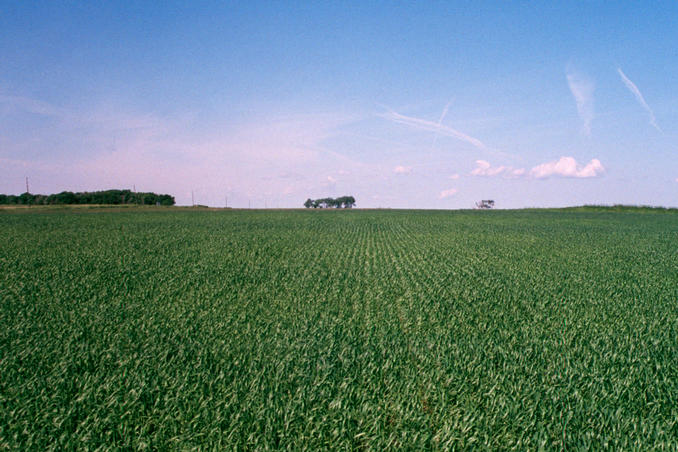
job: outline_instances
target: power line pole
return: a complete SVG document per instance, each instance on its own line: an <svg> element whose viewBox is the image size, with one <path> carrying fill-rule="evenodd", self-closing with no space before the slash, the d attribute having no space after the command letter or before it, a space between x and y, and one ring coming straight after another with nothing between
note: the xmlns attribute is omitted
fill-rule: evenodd
<svg viewBox="0 0 678 452"><path fill-rule="evenodd" d="M228 206L228 198L226 195L225 200L225 208L229 207Z"/></svg>
<svg viewBox="0 0 678 452"><path fill-rule="evenodd" d="M195 204L194 197L194 193L192 189L191 193L192 199L192 205L194 208Z"/></svg>
<svg viewBox="0 0 678 452"><path fill-rule="evenodd" d="M28 178L26 175L26 194L29 195L30 195L29 186ZM29 208L30 206L30 197L27 197L27 204Z"/></svg>

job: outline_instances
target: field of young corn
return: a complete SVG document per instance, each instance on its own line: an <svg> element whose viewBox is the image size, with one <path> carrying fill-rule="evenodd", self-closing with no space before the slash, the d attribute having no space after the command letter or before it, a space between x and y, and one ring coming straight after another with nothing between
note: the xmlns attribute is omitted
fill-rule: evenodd
<svg viewBox="0 0 678 452"><path fill-rule="evenodd" d="M72 211L0 211L0 450L48 450L109 448L307 450L332 449L559 449L678 449L678 214L634 212L496 211L182 211L178 210Z"/></svg>

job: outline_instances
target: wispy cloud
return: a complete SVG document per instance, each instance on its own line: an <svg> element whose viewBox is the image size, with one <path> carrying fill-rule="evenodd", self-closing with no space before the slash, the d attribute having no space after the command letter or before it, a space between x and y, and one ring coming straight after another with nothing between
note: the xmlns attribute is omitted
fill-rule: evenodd
<svg viewBox="0 0 678 452"><path fill-rule="evenodd" d="M443 121L447 114L450 106L452 102L452 100L450 100L445 106L442 112L438 122L438 127L440 127L441 126ZM434 148L437 142L438 136L437 132L434 136L433 142L432 144L432 148Z"/></svg>
<svg viewBox="0 0 678 452"><path fill-rule="evenodd" d="M434 132L441 135L455 138L470 144L479 149L485 149L486 147L481 141L477 139L452 128L442 125L439 121L438 123L414 117L405 116L393 111L389 111L388 113L382 115L384 118L394 122L404 124L417 129ZM442 114L441 119L445 117Z"/></svg>
<svg viewBox="0 0 678 452"><path fill-rule="evenodd" d="M226 132L224 125L199 127L193 119L185 120L185 116L161 116L130 111L113 103L106 103L80 108L48 104L38 99L10 95L0 92L0 116L17 123L28 114L41 116L40 123L50 125L40 129L39 134L33 134L30 124L13 134L0 136L0 192L18 193L23 185L23 174L31 177L31 188L39 192L56 192L64 190L90 190L136 186L141 190L172 193L180 204L189 204L192 190L203 204L222 205L227 194L230 205L247 206L250 198L254 207L276 199L292 205L305 196L323 196L332 194L332 187L350 183L359 191L376 171L374 167L333 151L323 144L328 138L336 135L344 124L353 124L355 116L342 113L309 113L284 116L269 114L263 115ZM356 174L349 177L341 172Z"/></svg>
<svg viewBox="0 0 678 452"><path fill-rule="evenodd" d="M477 160L476 163L477 167L471 171L471 175L478 176L495 176L501 173L505 170L505 167L503 166L493 168L490 163L484 160Z"/></svg>
<svg viewBox="0 0 678 452"><path fill-rule="evenodd" d="M448 189L441 191L439 195L439 199L443 199L451 197L455 195L458 191L456 188L452 188Z"/></svg>
<svg viewBox="0 0 678 452"><path fill-rule="evenodd" d="M591 123L595 116L594 111L593 95L594 91L594 83L584 75L570 70L566 73L569 88L576 102L578 113L583 123L583 130L586 135L590 135L591 131Z"/></svg>
<svg viewBox="0 0 678 452"><path fill-rule="evenodd" d="M606 170L598 159L592 159L587 165L579 165L574 158L563 156L559 160L544 163L533 167L529 172L524 168L514 168L510 166L502 166L492 167L490 163L484 160L476 160L476 168L472 170L470 174L474 176L491 177L516 178L528 178L543 179L554 176L572 178L590 178L600 176Z"/></svg>
<svg viewBox="0 0 678 452"><path fill-rule="evenodd" d="M633 94L640 105L645 109L648 114L650 118L650 124L658 130L661 131L660 127L657 125L656 121L655 116L652 110L646 102L642 94L635 84L625 75L621 68L616 68L620 76L622 81L629 91Z"/></svg>
<svg viewBox="0 0 678 452"><path fill-rule="evenodd" d="M397 174L407 174L411 173L412 169L412 167L410 166L403 166L399 165L394 168L393 172Z"/></svg>
<svg viewBox="0 0 678 452"><path fill-rule="evenodd" d="M534 167L530 172L530 176L540 179L546 178L554 176L577 178L589 178L596 177L605 172L605 169L598 159L592 159L586 166L579 165L573 157L562 157L557 161L548 162Z"/></svg>
<svg viewBox="0 0 678 452"><path fill-rule="evenodd" d="M440 126L448 112L450 106L452 102L452 100L450 100L445 106L442 112L438 122L438 126Z"/></svg>
<svg viewBox="0 0 678 452"><path fill-rule="evenodd" d="M65 114L65 110L54 106L48 103L35 99L19 96L11 96L0 94L0 104L5 104L15 108L17 108L30 113L46 116L62 116Z"/></svg>
<svg viewBox="0 0 678 452"><path fill-rule="evenodd" d="M474 176L492 177L497 176L501 176L509 178L514 178L523 176L525 173L525 168L514 168L510 166L504 166L492 167L490 163L484 160L476 160L476 168L472 170L470 174Z"/></svg>
<svg viewBox="0 0 678 452"><path fill-rule="evenodd" d="M449 179L454 180L455 180L459 179L460 175L457 173L451 175L450 174Z"/></svg>

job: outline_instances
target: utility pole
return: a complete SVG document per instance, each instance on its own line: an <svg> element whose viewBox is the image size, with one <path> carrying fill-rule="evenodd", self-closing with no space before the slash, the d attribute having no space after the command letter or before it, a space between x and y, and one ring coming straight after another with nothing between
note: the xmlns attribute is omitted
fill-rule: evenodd
<svg viewBox="0 0 678 452"><path fill-rule="evenodd" d="M28 177L26 175L26 191L27 195L30 194L29 187ZM27 198L27 202L29 208L30 206L30 198Z"/></svg>
<svg viewBox="0 0 678 452"><path fill-rule="evenodd" d="M192 189L191 193L192 199L192 205L194 208L195 204L194 197L194 193Z"/></svg>
<svg viewBox="0 0 678 452"><path fill-rule="evenodd" d="M248 199L248 209L252 208L251 207L251 200Z"/></svg>
<svg viewBox="0 0 678 452"><path fill-rule="evenodd" d="M225 200L225 208L229 207L228 206L228 198L226 195Z"/></svg>

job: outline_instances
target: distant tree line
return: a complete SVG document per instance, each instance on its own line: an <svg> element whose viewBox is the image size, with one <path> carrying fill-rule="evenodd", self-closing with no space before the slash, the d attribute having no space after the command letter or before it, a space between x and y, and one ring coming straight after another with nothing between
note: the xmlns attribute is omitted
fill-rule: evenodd
<svg viewBox="0 0 678 452"><path fill-rule="evenodd" d="M83 192L76 192L64 191L60 193L47 195L26 193L19 195L8 195L0 194L0 204L29 205L57 205L80 204L125 204L154 205L159 204L165 206L171 206L175 204L175 200L173 196L166 194L158 194L150 192L133 192L130 190L105 190L107 191Z"/></svg>
<svg viewBox="0 0 678 452"><path fill-rule="evenodd" d="M355 198L352 196L344 196L337 198L325 198L313 200L309 198L305 201L304 206L307 208L351 208L355 206L356 202Z"/></svg>

